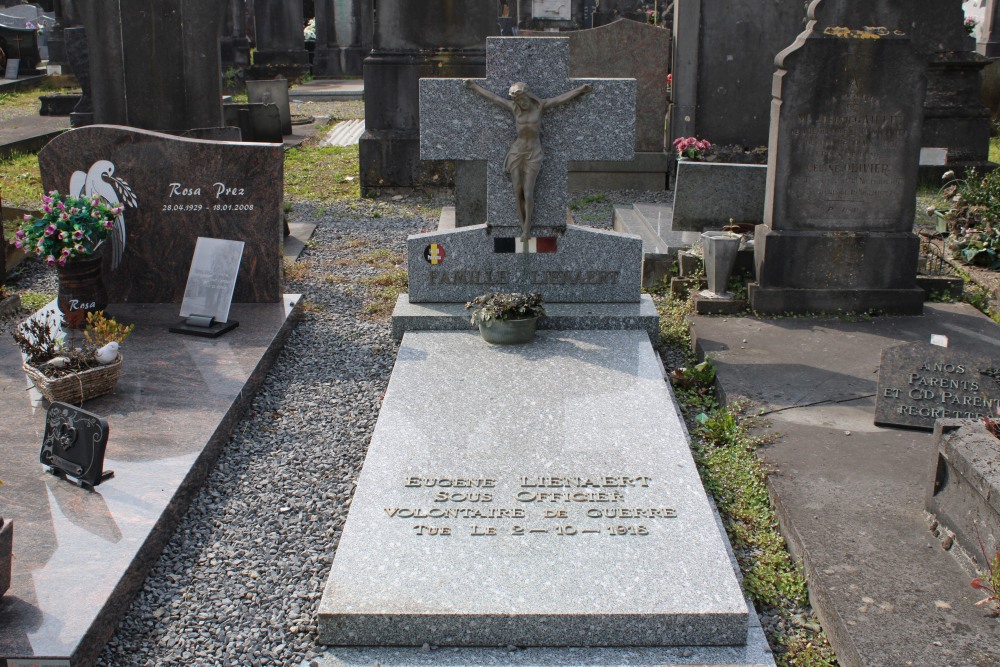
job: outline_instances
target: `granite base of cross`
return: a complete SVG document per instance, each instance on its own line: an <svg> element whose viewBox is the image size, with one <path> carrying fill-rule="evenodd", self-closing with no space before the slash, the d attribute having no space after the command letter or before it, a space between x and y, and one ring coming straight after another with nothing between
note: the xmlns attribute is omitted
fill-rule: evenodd
<svg viewBox="0 0 1000 667"><path fill-rule="evenodd" d="M523 81L537 98L553 98L583 84L590 84L592 91L566 104L546 110L542 118L541 142L544 158L534 192L535 209L531 221L532 237L550 236L566 229L568 161L593 160L624 161L634 159L636 80L568 78L569 39L560 37L491 37L487 39L487 78L473 81L506 100L511 84ZM422 159L486 160L487 164L487 223L492 234L505 237L519 235L521 226L513 187L503 168L505 157L517 134L513 115L467 88L462 79L420 79L420 147Z"/></svg>

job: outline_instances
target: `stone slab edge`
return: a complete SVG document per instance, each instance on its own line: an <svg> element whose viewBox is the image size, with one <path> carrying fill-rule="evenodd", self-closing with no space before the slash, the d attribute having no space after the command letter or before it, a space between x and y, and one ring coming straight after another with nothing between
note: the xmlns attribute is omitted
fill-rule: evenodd
<svg viewBox="0 0 1000 667"><path fill-rule="evenodd" d="M545 305L547 316L538 322L538 328L545 330L646 330L654 347L659 341L659 315L650 295L642 294L640 304L574 303L554 303ZM398 296L392 316L392 337L399 342L407 331L456 330L472 330L476 328L470 321L470 312L461 303L431 303L411 304L407 293Z"/></svg>
<svg viewBox="0 0 1000 667"><path fill-rule="evenodd" d="M414 647L327 647L317 656L303 662L300 667L358 667L362 665L378 665L382 667L572 667L582 665L589 667L774 667L775 662L752 600L747 596L745 600L750 613L745 646L724 646L593 648L589 647L554 648L537 647L525 648L449 648L426 649ZM716 505L710 497L711 507L729 557L738 578L742 583L741 573Z"/></svg>
<svg viewBox="0 0 1000 667"><path fill-rule="evenodd" d="M268 347L247 379L244 388L230 407L177 489L173 497L163 509L161 516L123 574L118 585L102 607L89 628L69 657L73 665L93 665L123 616L129 609L133 598L141 589L148 573L159 558L163 549L171 538L195 495L199 492L233 430L253 399L297 323L301 313L302 299L300 294L285 294L282 298L289 308L286 318L274 335ZM54 301L47 307L54 307Z"/></svg>

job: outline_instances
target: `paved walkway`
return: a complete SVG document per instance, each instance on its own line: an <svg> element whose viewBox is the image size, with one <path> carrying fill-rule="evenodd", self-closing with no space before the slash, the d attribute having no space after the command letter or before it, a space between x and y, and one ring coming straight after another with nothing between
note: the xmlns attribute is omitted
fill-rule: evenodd
<svg viewBox="0 0 1000 667"><path fill-rule="evenodd" d="M70 128L70 121L68 116L41 116L36 115L13 118L5 121L0 121L0 159L17 152L32 152L38 150L54 137Z"/></svg>
<svg viewBox="0 0 1000 667"><path fill-rule="evenodd" d="M342 80L336 79L315 79L309 82L296 85L290 88L289 93L290 99L306 101L357 100L363 99L364 89L363 79Z"/></svg>
<svg viewBox="0 0 1000 667"><path fill-rule="evenodd" d="M795 318L773 319L694 316L693 329L699 352L711 355L717 363L719 383L727 397L747 396L762 405L778 439L760 452L772 474L768 484L792 552L804 562L812 602L843 667L893 667L994 666L1000 664L1000 622L976 604L983 596L968 585L973 577L930 533L923 509L936 449L931 433L876 427L872 424L881 348L907 342L928 341L931 334L947 334L952 349L1000 357L1000 327L966 304L927 304L924 317L875 318L854 323L836 319Z"/></svg>

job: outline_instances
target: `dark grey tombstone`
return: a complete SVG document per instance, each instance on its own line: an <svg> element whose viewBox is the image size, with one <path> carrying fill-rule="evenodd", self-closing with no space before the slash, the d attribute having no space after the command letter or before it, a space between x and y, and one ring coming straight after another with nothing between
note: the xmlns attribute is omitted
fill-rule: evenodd
<svg viewBox="0 0 1000 667"><path fill-rule="evenodd" d="M226 126L239 128L243 141L270 143L282 143L284 134L282 128L281 116L276 104L248 103L244 104L224 104L224 117Z"/></svg>
<svg viewBox="0 0 1000 667"><path fill-rule="evenodd" d="M105 279L110 303L179 303L183 297L187 274L177 266L192 256L198 236L244 241L246 245L233 300L238 303L274 303L282 297L281 240L283 153L282 144L256 144L193 140L127 127L94 125L65 132L51 141L38 155L44 190L72 191L77 185L83 193L124 205L119 239L124 243L120 264L115 268L111 252L105 258Z"/></svg>
<svg viewBox="0 0 1000 667"><path fill-rule="evenodd" d="M385 0L379 3L374 26L373 51L364 64L365 110L365 132L359 142L360 175L362 190L369 192L380 188L409 187L452 184L454 178L450 161L420 161L418 80L427 77L483 77L485 70L485 37L497 34L496 0L428 0L417 2L410 0ZM451 20L440 20L447 15Z"/></svg>
<svg viewBox="0 0 1000 667"><path fill-rule="evenodd" d="M757 281L748 291L752 308L760 313L877 311L898 314L921 314L924 294L916 285L919 240L912 231L926 76L925 59L911 47L909 12L900 5L856 3L834 12L835 1L817 0L810 7L810 27L776 58L764 224L757 227L755 238Z"/></svg>
<svg viewBox="0 0 1000 667"><path fill-rule="evenodd" d="M674 5L674 26L673 81L668 144L678 137L697 136L720 145L728 144L754 148L768 143L770 121L771 85L775 56L803 30L805 13L802 0L777 0L745 3L728 0L678 0Z"/></svg>
<svg viewBox="0 0 1000 667"><path fill-rule="evenodd" d="M247 6L245 0L229 0L229 7L225 15L220 43L222 66L224 70L232 68L243 69L250 65L250 43L246 33L246 18Z"/></svg>
<svg viewBox="0 0 1000 667"><path fill-rule="evenodd" d="M996 416L1000 400L1000 384L993 376L1000 371L1000 360L992 360L971 350L962 351L921 343L914 343L887 348L882 351L878 382L874 423L879 426L895 426L933 431L936 419L982 419L987 416Z"/></svg>
<svg viewBox="0 0 1000 667"><path fill-rule="evenodd" d="M282 78L277 79L260 81L246 81L248 102L252 104L272 104L276 106L280 116L282 135L292 135L292 129L288 85L287 80Z"/></svg>
<svg viewBox="0 0 1000 667"><path fill-rule="evenodd" d="M109 0L77 0L88 38L94 122L124 125L159 131L181 131L197 127L222 126L221 73L219 35L228 0L163 0L155 5Z"/></svg>
<svg viewBox="0 0 1000 667"><path fill-rule="evenodd" d="M372 42L371 22L363 21L364 17L372 13L372 0L316 0L315 6L316 16L316 46L313 62L313 74L318 77L358 76L362 74L362 66L364 59L371 50Z"/></svg>
<svg viewBox="0 0 1000 667"><path fill-rule="evenodd" d="M41 17L41 13L36 5L18 5L3 9L0 13L0 38L7 58L20 60L19 74L23 76L44 73L35 69L42 58L39 48L37 25Z"/></svg>
<svg viewBox="0 0 1000 667"><path fill-rule="evenodd" d="M93 123L93 101L90 80L89 52L86 33L84 27L70 27L64 29L63 34L66 46L69 65L71 71L76 77L80 85L82 93L80 101L70 114L70 122L73 127L85 126Z"/></svg>
<svg viewBox="0 0 1000 667"><path fill-rule="evenodd" d="M262 79L281 75L292 80L309 70L309 54L305 47L303 31L304 21L302 0L255 0L254 5L256 32L256 48L253 58L254 64L252 69L255 77Z"/></svg>

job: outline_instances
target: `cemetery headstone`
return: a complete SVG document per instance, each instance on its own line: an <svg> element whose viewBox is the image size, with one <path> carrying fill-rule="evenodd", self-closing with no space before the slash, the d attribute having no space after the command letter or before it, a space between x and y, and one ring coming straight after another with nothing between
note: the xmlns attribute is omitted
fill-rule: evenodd
<svg viewBox="0 0 1000 667"><path fill-rule="evenodd" d="M278 109L281 125L281 131L284 136L292 134L291 114L287 79L279 78L278 79L259 81L246 81L248 102L252 104L274 104Z"/></svg>
<svg viewBox="0 0 1000 667"><path fill-rule="evenodd" d="M152 12L147 4L114 0L77 0L87 35L94 119L95 123L123 125L158 131L175 131L222 126L221 66L219 40L221 25L229 0L174 0Z"/></svg>
<svg viewBox="0 0 1000 667"><path fill-rule="evenodd" d="M246 0L229 0L229 7L224 18L221 43L221 56L222 66L224 71L231 68L244 69L250 65L250 43L246 33L247 5Z"/></svg>
<svg viewBox="0 0 1000 667"><path fill-rule="evenodd" d="M425 0L419 3L408 0L381 0L378 5L378 20L374 27L373 50L364 63L365 131L359 142L360 180L363 191L388 188L446 185L455 180L451 162L422 161L420 151L420 110L418 104L418 80L427 77L479 77L483 75L485 62L484 41L487 36L498 34L496 0ZM448 21L438 20L443 16L449 17Z"/></svg>
<svg viewBox="0 0 1000 667"><path fill-rule="evenodd" d="M818 0L809 7L810 27L776 58L764 218L755 235L756 282L749 287L750 305L759 313L865 311L873 310L896 314L921 314L924 294L916 285L919 242L912 230L926 77L926 61L910 45L908 12L900 6L857 4L828 7L828 0Z"/></svg>
<svg viewBox="0 0 1000 667"><path fill-rule="evenodd" d="M246 242L233 300L239 303L278 302L281 298L282 201L283 150L281 144L247 144L194 140L130 128L94 125L64 133L49 143L38 155L44 190L76 191L99 196L114 204L124 203L124 250L119 265L114 267L110 256L105 259L105 281L111 303L181 303L187 274L177 267L192 256L199 236Z"/></svg>
<svg viewBox="0 0 1000 667"><path fill-rule="evenodd" d="M89 53L85 27L66 27L63 32L70 69L80 85L82 94L80 101L70 114L71 126L76 127L93 124L93 100L90 79Z"/></svg>
<svg viewBox="0 0 1000 667"><path fill-rule="evenodd" d="M313 63L313 73L317 76L359 76L363 73L362 62L372 49L372 32L370 20L364 20L372 15L373 9L371 0L317 0L315 4L316 18L316 46Z"/></svg>
<svg viewBox="0 0 1000 667"><path fill-rule="evenodd" d="M513 83L523 81L538 99L551 99L587 84L593 89L569 103L545 110L541 118L543 162L534 191L535 202L529 239L525 242L513 184L504 173L508 150L518 135L512 114L471 91L461 79L423 79L420 83L421 125L421 155L426 159L486 160L487 166L487 223L450 232L433 232L411 236L408 241L409 297L412 303L466 301L485 291L538 291L549 302L638 302L641 276L641 239L567 224L567 162L574 159L628 160L634 155L635 80L607 79L571 79L568 75L568 40L564 38L488 38L487 43L487 78L475 82L496 95L506 97Z"/></svg>
<svg viewBox="0 0 1000 667"><path fill-rule="evenodd" d="M304 23L303 0L255 0L253 6L256 28L256 47L253 57L253 71L256 77L263 79L278 75L293 79L309 70L309 54L305 47L303 29Z"/></svg>
<svg viewBox="0 0 1000 667"><path fill-rule="evenodd" d="M997 409L1000 404L1000 360L992 360L975 354L922 343L915 343L883 349L876 398L875 424L879 426L897 426L933 430L936 419L981 419L988 416L998 416Z"/></svg>
<svg viewBox="0 0 1000 667"><path fill-rule="evenodd" d="M763 3L735 3L728 0L701 0L697 2L675 2L673 82L670 112L668 146L678 137L698 136L719 145L738 145L749 149L768 144L770 120L771 84L775 56L803 30L803 2L799 0L779 0Z"/></svg>
<svg viewBox="0 0 1000 667"><path fill-rule="evenodd" d="M35 70L42 57L39 42L38 32L43 16L38 5L26 4L0 8L0 42L8 59L16 59L20 61L20 75L31 75L45 72Z"/></svg>

